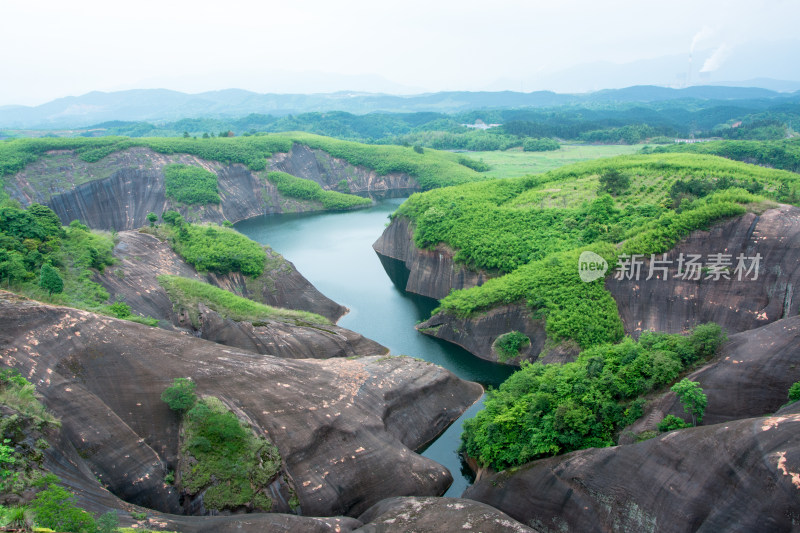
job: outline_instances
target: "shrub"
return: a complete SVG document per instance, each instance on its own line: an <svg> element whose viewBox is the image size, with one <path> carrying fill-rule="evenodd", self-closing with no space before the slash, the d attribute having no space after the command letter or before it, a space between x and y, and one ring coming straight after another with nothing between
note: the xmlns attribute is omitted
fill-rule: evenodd
<svg viewBox="0 0 800 533"><path fill-rule="evenodd" d="M794 402L800 400L800 382L795 382L790 388L788 392L788 398L790 402Z"/></svg>
<svg viewBox="0 0 800 533"><path fill-rule="evenodd" d="M165 389L161 396L161 400L168 404L171 409L179 412L183 412L187 411L195 405L197 398L194 392L196 385L192 380L185 378L175 378L172 385Z"/></svg>
<svg viewBox="0 0 800 533"><path fill-rule="evenodd" d="M130 317L132 315L132 311L131 307L127 304L123 302L116 302L108 307L109 311L118 318L123 319Z"/></svg>
<svg viewBox="0 0 800 533"><path fill-rule="evenodd" d="M217 175L201 167L179 164L171 164L164 167L165 183L165 193L166 197L185 204L220 204Z"/></svg>
<svg viewBox="0 0 800 533"><path fill-rule="evenodd" d="M267 176L268 180L273 183L280 193L286 196L304 200L320 202L325 209L336 210L350 209L355 207L371 205L371 201L366 198L340 192L324 190L319 184L312 180L302 179L283 172L270 172Z"/></svg>
<svg viewBox="0 0 800 533"><path fill-rule="evenodd" d="M518 331L512 331L499 336L495 342L495 347L498 351L500 363L518 356L521 349L530 344L530 339L525 335Z"/></svg>
<svg viewBox="0 0 800 533"><path fill-rule="evenodd" d="M498 388L487 392L483 410L463 425L462 450L482 464L500 470L539 458L588 447L614 446L619 431L643 415L644 395L663 388L688 366L681 361L697 361L705 351L693 332L687 337L671 334L646 334L637 342L627 337L618 344L605 344L585 349L574 362L562 364L523 363L522 368ZM702 337L707 333L702 329L697 335Z"/></svg>
<svg viewBox="0 0 800 533"><path fill-rule="evenodd" d="M600 190L608 193L614 196L618 196L628 190L631 182L630 177L624 174L617 169L611 168L601 175L599 179L600 186Z"/></svg>
<svg viewBox="0 0 800 533"><path fill-rule="evenodd" d="M528 138L523 141L523 151L529 152L544 151L560 150L560 144L556 140L548 138Z"/></svg>
<svg viewBox="0 0 800 533"><path fill-rule="evenodd" d="M31 502L30 507L33 511L36 523L41 526L64 532L85 533L94 533L96 529L95 521L89 513L75 506L74 501L74 495L63 488L51 483L47 489L38 493L35 499Z"/></svg>
<svg viewBox="0 0 800 533"><path fill-rule="evenodd" d="M707 405L707 398L698 382L694 382L685 378L674 385L671 389L675 393L682 405L686 413L692 415L692 425L696 426L698 422L701 422Z"/></svg>
<svg viewBox="0 0 800 533"><path fill-rule="evenodd" d="M658 431L663 432L667 432L675 430L684 428L691 427L691 425L682 419L670 414L665 417L658 425Z"/></svg>

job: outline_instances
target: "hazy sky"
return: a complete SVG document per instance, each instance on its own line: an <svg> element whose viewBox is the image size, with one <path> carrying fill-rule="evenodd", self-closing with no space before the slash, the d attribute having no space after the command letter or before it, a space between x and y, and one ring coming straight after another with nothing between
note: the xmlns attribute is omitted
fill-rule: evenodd
<svg viewBox="0 0 800 533"><path fill-rule="evenodd" d="M162 87L190 92L236 87L262 92L323 92L340 89L410 92L445 90L538 89L536 80L569 67L600 61L619 63L688 53L693 45L707 54L696 63L695 70L719 68L733 51L754 41L794 39L800 17L799 0L603 0L495 0L478 3L466 0L341 1L141 0L123 2L84 0L0 0L0 34L4 42L0 62L0 104L39 104L57 97L102 90Z"/></svg>

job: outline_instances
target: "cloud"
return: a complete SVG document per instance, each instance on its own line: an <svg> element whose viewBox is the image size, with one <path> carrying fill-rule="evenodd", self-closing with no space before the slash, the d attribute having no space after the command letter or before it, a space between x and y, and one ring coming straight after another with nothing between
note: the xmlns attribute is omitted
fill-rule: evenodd
<svg viewBox="0 0 800 533"><path fill-rule="evenodd" d="M725 43L721 44L705 62L700 70L701 73L714 71L720 68L729 55L731 50L731 48Z"/></svg>

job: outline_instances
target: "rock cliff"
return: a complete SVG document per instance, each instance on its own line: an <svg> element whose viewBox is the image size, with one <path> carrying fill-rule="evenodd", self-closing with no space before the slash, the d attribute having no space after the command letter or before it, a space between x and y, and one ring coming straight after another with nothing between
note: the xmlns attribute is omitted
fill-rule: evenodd
<svg viewBox="0 0 800 533"><path fill-rule="evenodd" d="M646 330L682 333L697 324L714 321L731 334L752 329L795 314L800 304L800 208L783 205L758 215L751 213L716 224L711 229L692 232L666 255L672 267L667 279L657 275L647 281L650 261L645 259L640 280L617 280L614 275L607 278L605 285L615 299L626 333L635 337ZM513 328L531 337L532 347L520 357L536 357L536 349L545 345L543 323L532 318L525 305L502 306L468 319L462 319L442 312L418 326L421 331L458 344L478 357L498 360L491 347L497 337ZM483 283L479 273L462 274L463 265L445 266L442 258L437 263L442 269L431 268L430 253L416 249L408 223L398 218L384 233L375 246L377 253L404 259L409 271L409 287L412 279L426 280L413 285L427 295L440 298L452 288L470 287ZM731 255L734 267L739 253L749 258L761 255L757 280L752 272L740 281L731 269L730 279L687 281L674 278L679 255L698 254L706 262L709 255L718 253ZM553 355L559 360L573 352L560 346Z"/></svg>
<svg viewBox="0 0 800 533"><path fill-rule="evenodd" d="M65 224L77 219L95 229L131 230L146 225L146 216L150 211L159 214L168 209L176 209L189 221L221 223L226 220L234 222L266 214L320 209L320 206L282 197L275 187L266 179L266 171L254 172L239 163L229 165L184 154L161 154L146 148L137 147L111 154L95 163L86 163L69 151L54 152L28 166L22 171L6 178L6 191L25 206L35 202L46 204L54 210ZM374 170L351 165L322 151L295 144L290 153L275 153L268 162L268 169L285 171L302 178L314 180L327 189L366 194L403 190L419 190L419 186L411 176L401 173L378 175ZM165 196L163 167L172 162L204 167L217 175L221 204L189 207L175 204ZM344 180L346 188L339 184Z"/></svg>
<svg viewBox="0 0 800 533"><path fill-rule="evenodd" d="M304 515L357 515L387 496L440 495L453 480L445 468L413 452L433 439L482 394L480 385L462 381L441 367L406 357L368 357L352 359L290 360L225 347L186 335L66 308L48 306L2 293L0 300L0 363L20 370L35 385L46 406L62 419L60 459L64 468L96 475L111 491L128 501L170 513L180 509L178 494L162 480L177 461L178 417L159 398L174 377L188 377L196 382L198 394L216 396L276 444L283 460L284 486L275 488L276 511L285 506L286 485L295 489Z"/></svg>
<svg viewBox="0 0 800 533"><path fill-rule="evenodd" d="M633 445L599 449L588 449L533 462L513 470L488 476L466 490L463 497L484 502L541 531L609 532L614 531L663 532L712 531L796 531L800 507L800 401L769 417L746 419L677 431Z"/></svg>
<svg viewBox="0 0 800 533"><path fill-rule="evenodd" d="M265 354L291 358L318 358L386 354L388 349L352 331L333 325L318 325L289 323L266 318L256 324L229 320L201 304L195 309L178 308L157 280L158 275L169 274L204 281L238 294L277 307L292 308L315 312L335 321L347 310L327 298L294 269L293 265L271 249L267 249L268 259L266 272L254 281L238 273L219 275L198 273L175 253L168 244L151 235L132 231L119 232L114 254L118 262L96 278L108 290L112 301L125 301L136 313L159 319L164 328L189 331L204 339ZM193 323L188 317L189 312L199 315L199 323Z"/></svg>
<svg viewBox="0 0 800 533"><path fill-rule="evenodd" d="M325 189L336 190L358 194L365 194L384 193L388 191L404 191L411 192L421 190L415 179L407 174L397 172L380 175L375 170L353 165L342 159L333 157L326 152L300 144L295 143L289 153L275 153L269 162L271 169L280 171L317 182Z"/></svg>
<svg viewBox="0 0 800 533"><path fill-rule="evenodd" d="M409 292L437 299L441 299L448 295L451 290L466 288L482 284L489 276L484 272L475 272L458 263L453 260L454 251L443 245L439 245L433 250L421 250L413 244L413 229L409 220L404 217L395 217L377 241L373 244L373 248L380 256L402 261L409 271L406 286L402 288Z"/></svg>

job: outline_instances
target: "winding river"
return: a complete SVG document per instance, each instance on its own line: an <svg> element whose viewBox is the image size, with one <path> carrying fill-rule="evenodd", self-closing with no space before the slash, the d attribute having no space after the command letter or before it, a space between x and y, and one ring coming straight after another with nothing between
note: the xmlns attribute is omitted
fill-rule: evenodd
<svg viewBox="0 0 800 533"><path fill-rule="evenodd" d="M414 328L416 323L429 317L437 301L403 291L407 271L401 262L391 261L385 269L372 246L389 222L388 215L395 211L405 198L380 199L372 208L341 213L282 214L255 218L236 224L236 229L254 240L269 245L293 263L299 271L325 295L351 310L337 324L362 334L390 348L392 354L403 354L424 359L448 369L461 378L496 387L512 373L511 368L482 360L458 347L418 333ZM481 407L482 399L469 409L435 441L424 450L421 454L447 467L454 477L454 482L445 495L457 497L469 486L470 479L457 454L463 420L472 417Z"/></svg>

